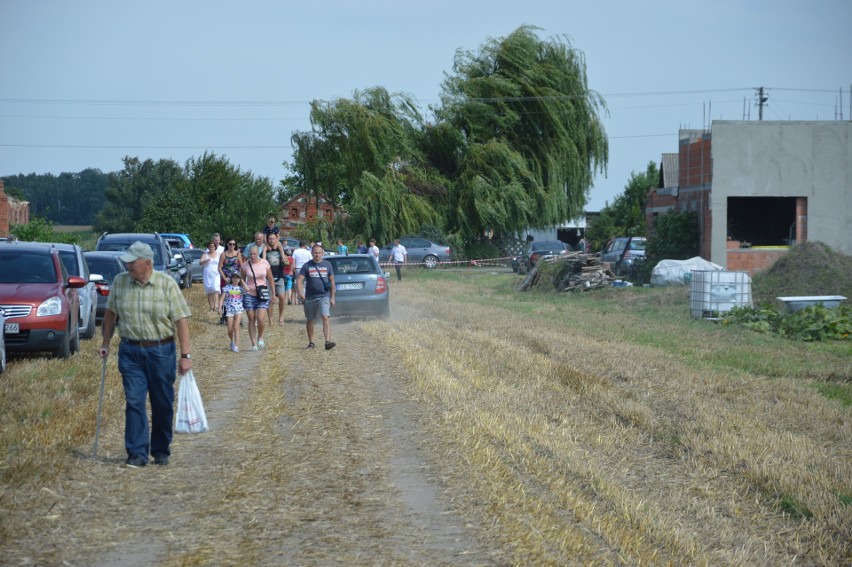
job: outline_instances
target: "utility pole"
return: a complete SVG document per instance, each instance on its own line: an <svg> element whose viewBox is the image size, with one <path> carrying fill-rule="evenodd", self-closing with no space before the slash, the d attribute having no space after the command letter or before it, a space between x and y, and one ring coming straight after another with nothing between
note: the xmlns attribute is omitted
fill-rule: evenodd
<svg viewBox="0 0 852 567"><path fill-rule="evenodd" d="M759 120L762 121L763 119L763 110L764 106L768 100L768 94L764 94L764 87L758 87L758 101L757 105L759 109Z"/></svg>

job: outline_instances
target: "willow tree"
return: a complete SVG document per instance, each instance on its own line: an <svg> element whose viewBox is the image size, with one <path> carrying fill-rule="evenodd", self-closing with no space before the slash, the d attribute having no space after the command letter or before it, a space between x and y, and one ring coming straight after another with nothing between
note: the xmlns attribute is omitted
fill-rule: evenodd
<svg viewBox="0 0 852 567"><path fill-rule="evenodd" d="M440 224L439 216L426 197L413 193L403 180L401 173L390 171L380 178L368 172L363 173L360 183L355 187L348 213L348 222L353 234L359 235L364 239L375 238L379 244L389 242L393 239L402 235L416 233L423 224Z"/></svg>
<svg viewBox="0 0 852 567"><path fill-rule="evenodd" d="M353 189L361 182L362 174L367 171L380 179L388 169L401 167L418 160L417 140L421 118L411 97L400 94L390 94L384 88L376 87L356 92L352 99L338 99L330 102L313 100L310 114L311 130L292 134L291 140L294 150L294 161L290 167L295 173L302 190L314 193L322 193L338 204L345 205L350 201Z"/></svg>
<svg viewBox="0 0 852 567"><path fill-rule="evenodd" d="M564 37L542 41L535 34L536 27L522 26L506 38L488 40L477 52L457 52L454 71L443 83L442 106L435 115L462 133L460 146L447 149L455 155L463 155L453 189L448 227L470 237L489 231L517 233L529 227L542 228L560 223L582 212L596 171L605 171L608 155L607 138L598 112L605 109L603 98L588 88L584 56ZM448 160L434 155L430 159L436 162ZM477 164L482 164L482 171L476 172Z"/></svg>

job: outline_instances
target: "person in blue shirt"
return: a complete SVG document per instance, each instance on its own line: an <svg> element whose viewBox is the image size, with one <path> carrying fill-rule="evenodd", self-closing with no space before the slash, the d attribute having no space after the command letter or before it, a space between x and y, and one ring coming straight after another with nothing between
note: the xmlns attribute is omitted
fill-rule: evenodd
<svg viewBox="0 0 852 567"><path fill-rule="evenodd" d="M345 244L344 246L342 239L338 239L337 244L337 254L340 255L348 255L348 248Z"/></svg>

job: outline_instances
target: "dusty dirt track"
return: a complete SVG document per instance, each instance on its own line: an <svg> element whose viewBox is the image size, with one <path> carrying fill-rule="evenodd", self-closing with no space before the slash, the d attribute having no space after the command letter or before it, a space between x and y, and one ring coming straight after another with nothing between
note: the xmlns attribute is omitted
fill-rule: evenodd
<svg viewBox="0 0 852 567"><path fill-rule="evenodd" d="M832 491L849 484L849 412L832 409L815 393L789 382L791 405L779 409L778 385L759 377L696 371L662 349L620 345L616 323L595 338L542 318L536 307L528 318L539 325L521 324L509 310L493 307L475 285L465 291L482 297L458 302L436 281L394 283L391 321L332 321L337 349L307 351L300 308L290 307L286 326L269 328L266 351L230 353L224 328L206 311L200 287L189 290L195 315L192 325L194 365L211 423L208 434L177 436L169 467L124 468L121 384L113 363L106 402L118 418L106 424L97 461L90 458L91 446L79 447L69 474L34 496L9 521L19 527L20 541L2 543L2 565L420 565L591 564L718 565L841 564L848 556L852 513L831 503ZM759 489L765 478L793 478L808 462L833 473L825 489L816 486L815 507L827 493L826 508L808 522L784 515Z"/></svg>

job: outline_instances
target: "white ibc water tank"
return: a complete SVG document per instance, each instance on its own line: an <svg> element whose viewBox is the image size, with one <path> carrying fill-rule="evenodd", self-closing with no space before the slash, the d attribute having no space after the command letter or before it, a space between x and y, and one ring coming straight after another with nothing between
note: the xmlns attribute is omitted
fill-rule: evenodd
<svg viewBox="0 0 852 567"><path fill-rule="evenodd" d="M720 271L714 270L712 271L692 271L690 303L691 307L691 314L693 318L718 319L734 307L752 306L751 289L751 280L747 272Z"/></svg>

